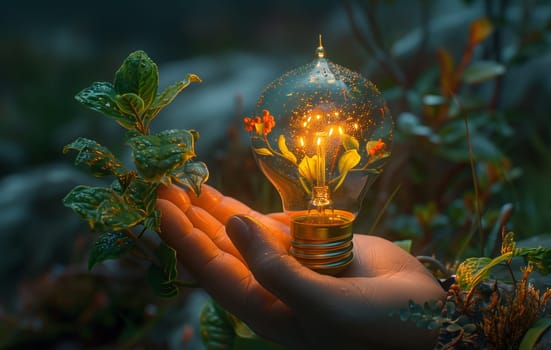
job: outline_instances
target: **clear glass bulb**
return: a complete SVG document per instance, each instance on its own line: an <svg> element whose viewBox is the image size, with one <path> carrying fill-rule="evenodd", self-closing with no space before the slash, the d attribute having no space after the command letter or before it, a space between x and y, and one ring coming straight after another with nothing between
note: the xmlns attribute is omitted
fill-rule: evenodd
<svg viewBox="0 0 551 350"><path fill-rule="evenodd" d="M259 167L280 194L284 210L291 218L291 253L303 264L319 272L327 274L337 274L352 262L352 223L358 213L366 191L376 178L389 155L392 141L392 118L384 100L375 85L357 73L326 60L320 36L320 43L312 62L289 72L269 84L263 91L258 101L256 117L245 118L245 128L250 131L251 146Z"/></svg>

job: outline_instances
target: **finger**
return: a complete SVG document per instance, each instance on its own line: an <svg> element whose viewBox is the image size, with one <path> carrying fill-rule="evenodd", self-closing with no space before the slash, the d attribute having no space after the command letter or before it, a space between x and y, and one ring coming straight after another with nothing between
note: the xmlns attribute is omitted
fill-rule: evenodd
<svg viewBox="0 0 551 350"><path fill-rule="evenodd" d="M290 225L290 216L282 212L278 212L276 213L271 213L266 215L273 219L274 219L288 226Z"/></svg>
<svg viewBox="0 0 551 350"><path fill-rule="evenodd" d="M320 305L325 305L329 299L331 291L326 287L332 285L334 290L339 283L339 279L329 276L321 275L301 265L295 258L288 254L286 247L272 235L270 235L267 227L253 218L244 216L235 216L227 222L226 229L228 234L241 253L258 282L293 309L305 312L316 312Z"/></svg>
<svg viewBox="0 0 551 350"><path fill-rule="evenodd" d="M207 185L203 185L201 193L198 197L189 192L189 197L193 205L200 207L209 213L223 224L226 224L229 218L235 215L246 215L254 218L266 224L277 237L281 241L288 245L290 241L289 238L289 224L277 217L275 218L270 217L253 210L246 205L233 198L224 196L218 191L212 187Z"/></svg>
<svg viewBox="0 0 551 350"><path fill-rule="evenodd" d="M207 234L214 243L222 250L234 256L243 262L244 261L239 251L235 247L233 243L226 234L225 226L203 209L195 206L191 206L186 213L186 215L193 225L193 226Z"/></svg>
<svg viewBox="0 0 551 350"><path fill-rule="evenodd" d="M159 199L167 200L175 204L182 212L186 212L191 205L191 202L186 190L182 188L175 185L167 186L161 184L157 190L157 195Z"/></svg>
<svg viewBox="0 0 551 350"><path fill-rule="evenodd" d="M273 339L282 330L291 335L297 327L293 325L293 317L288 307L275 297L259 284L247 267L234 256L223 251L216 246L207 235L192 226L190 221L173 203L160 198L157 202L157 207L163 214L161 218L161 236L165 242L176 250L178 258L195 277L205 290L225 308L246 322L250 322L261 333Z"/></svg>

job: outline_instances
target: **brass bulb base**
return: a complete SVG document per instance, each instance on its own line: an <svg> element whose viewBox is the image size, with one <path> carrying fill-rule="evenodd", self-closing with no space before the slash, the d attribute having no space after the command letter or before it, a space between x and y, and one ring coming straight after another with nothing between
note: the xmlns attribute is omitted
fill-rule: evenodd
<svg viewBox="0 0 551 350"><path fill-rule="evenodd" d="M322 274L332 275L336 275L343 271L353 261L352 224L355 218L351 213L343 211L335 211L328 214L320 215L316 213L306 213L294 216L291 221L291 244L290 253L302 264L313 270Z"/></svg>

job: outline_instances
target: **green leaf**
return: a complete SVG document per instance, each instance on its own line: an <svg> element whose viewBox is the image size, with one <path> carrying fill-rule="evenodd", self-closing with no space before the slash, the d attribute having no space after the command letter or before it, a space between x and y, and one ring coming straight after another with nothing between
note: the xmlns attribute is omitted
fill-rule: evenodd
<svg viewBox="0 0 551 350"><path fill-rule="evenodd" d="M160 181L169 171L174 170L183 165L186 161L195 156L194 149L194 138L193 134L186 130L167 130L155 135L139 136L129 139L128 142L133 149L133 159L140 174L145 178L151 181Z"/></svg>
<svg viewBox="0 0 551 350"><path fill-rule="evenodd" d="M168 298L176 296L179 294L179 290L176 284L172 282L166 282L164 274L162 270L157 265L151 264L147 272L147 280L149 285L155 293L157 295L164 298Z"/></svg>
<svg viewBox="0 0 551 350"><path fill-rule="evenodd" d="M531 328L526 332L521 341L519 348L519 350L531 350L536 349L536 345L541 337L551 326L551 318L547 317L544 317L537 320Z"/></svg>
<svg viewBox="0 0 551 350"><path fill-rule="evenodd" d="M91 228L92 226L97 214L97 209L101 203L109 199L112 194L112 190L107 188L97 187L91 187L83 185L78 185L69 192L63 199L63 204L74 211L79 216L90 224Z"/></svg>
<svg viewBox="0 0 551 350"><path fill-rule="evenodd" d="M172 297L178 294L179 290L175 282L177 277L178 277L176 251L163 242L161 242L157 251L157 255L160 266L152 263L148 271L147 278L153 290L161 297Z"/></svg>
<svg viewBox="0 0 551 350"><path fill-rule="evenodd" d="M159 246L157 254L161 262L162 268L166 281L174 281L178 277L177 266L177 255L174 249L163 242Z"/></svg>
<svg viewBox="0 0 551 350"><path fill-rule="evenodd" d="M137 118L141 118L142 113L144 112L145 106L143 99L135 93L127 93L116 96L116 102L122 112L136 117Z"/></svg>
<svg viewBox="0 0 551 350"><path fill-rule="evenodd" d="M468 323L463 326L462 327L465 333L471 334L475 332L477 329L477 328L476 324L472 323Z"/></svg>
<svg viewBox="0 0 551 350"><path fill-rule="evenodd" d="M144 105L144 109L148 109L153 102L156 96L159 82L159 74L157 65L149 58L145 52L141 51L135 51L128 56L115 74L114 83L114 87L117 93L121 95L131 93L138 95L143 101Z"/></svg>
<svg viewBox="0 0 551 350"><path fill-rule="evenodd" d="M203 307L200 317L200 332L203 342L208 350L230 350L234 348L235 333L232 325L225 311L213 301L209 300Z"/></svg>
<svg viewBox="0 0 551 350"><path fill-rule="evenodd" d="M313 184L317 178L317 173L318 157L319 156L315 155L311 157L307 156L304 156L300 163L298 167L300 176L311 184Z"/></svg>
<svg viewBox="0 0 551 350"><path fill-rule="evenodd" d="M126 199L112 191L111 196L100 204L96 211L96 216L92 222L92 228L100 232L113 231L119 231L133 227L142 222L145 218L146 214L143 209L135 207L132 203L128 203Z"/></svg>
<svg viewBox="0 0 551 350"><path fill-rule="evenodd" d="M284 135L280 135L278 139L278 146L282 154L282 156L290 161L294 164L298 163L297 162L297 159L295 155L291 152L289 150L286 144L286 140Z"/></svg>
<svg viewBox="0 0 551 350"><path fill-rule="evenodd" d="M113 189L100 187L92 187L80 185L72 190L63 200L64 205L70 208L82 218L88 222L91 228L100 232L114 231L118 231L135 226L145 218L145 212L141 209L136 207Z"/></svg>
<svg viewBox="0 0 551 350"><path fill-rule="evenodd" d="M354 150L359 150L359 142L356 138L352 136L347 134L343 134L342 137L342 144L345 150L345 151Z"/></svg>
<svg viewBox="0 0 551 350"><path fill-rule="evenodd" d="M427 106L439 106L443 105L447 103L447 99L441 95L427 94L423 96L422 100L424 105Z"/></svg>
<svg viewBox="0 0 551 350"><path fill-rule="evenodd" d="M489 277L489 269L485 269L490 263L493 259L486 257L479 258L469 258L467 259L459 265L456 271L456 280L461 290L469 290L477 285L481 281ZM480 275L479 272L483 272Z"/></svg>
<svg viewBox="0 0 551 350"><path fill-rule="evenodd" d="M409 310L405 309L401 309L399 315L400 320L404 322L406 321L410 318L410 314Z"/></svg>
<svg viewBox="0 0 551 350"><path fill-rule="evenodd" d="M368 141L366 144L366 151L369 156L368 160L368 164L372 165L374 163L378 161L389 157L390 156L390 152L386 150L386 144L380 139L376 141ZM373 149L374 150L375 150L374 154L372 154Z"/></svg>
<svg viewBox="0 0 551 350"><path fill-rule="evenodd" d="M503 254L514 251L516 247L515 237L513 232L508 232L505 236L502 241L501 252L501 254Z"/></svg>
<svg viewBox="0 0 551 350"><path fill-rule="evenodd" d="M404 133L412 135L428 137L434 134L431 128L427 126L422 124L418 116L412 113L404 112L399 115L397 122L397 128ZM371 141L373 146L376 144L376 141Z"/></svg>
<svg viewBox="0 0 551 350"><path fill-rule="evenodd" d="M361 161L361 157L357 150L353 148L346 151L344 153L339 159L338 164L338 169L340 174L344 176Z"/></svg>
<svg viewBox="0 0 551 350"><path fill-rule="evenodd" d="M113 175L118 176L122 175L125 171L124 167L120 161L105 147L100 145L96 141L84 138L79 138L74 141L63 148L63 154L73 150L77 151L78 153L75 159L75 165L85 164L90 168L93 175L97 177Z"/></svg>
<svg viewBox="0 0 551 350"><path fill-rule="evenodd" d="M455 323L450 323L446 328L447 331L451 333L457 332L461 330L462 328L461 326Z"/></svg>
<svg viewBox="0 0 551 350"><path fill-rule="evenodd" d="M109 259L115 259L120 257L129 251L135 244L134 240L130 238L122 232L106 232L101 234L100 234L91 250L88 262L88 269L90 270L97 264Z"/></svg>
<svg viewBox="0 0 551 350"><path fill-rule="evenodd" d="M342 184L346 178L349 171L353 168L361 161L361 157L356 148L352 148L344 152L344 154L339 158L338 165L338 169L340 174L339 179L337 183L332 190L336 191Z"/></svg>
<svg viewBox="0 0 551 350"><path fill-rule="evenodd" d="M445 305L446 315L448 318L452 318L454 315L456 311L455 303L451 301L447 301Z"/></svg>
<svg viewBox="0 0 551 350"><path fill-rule="evenodd" d="M157 115L160 110L172 102L176 96L193 82L202 82L198 76L194 74L188 74L186 79L177 82L171 85L166 88L159 94L155 97L154 101L146 113L145 120L151 120Z"/></svg>
<svg viewBox="0 0 551 350"><path fill-rule="evenodd" d="M504 65L494 61L476 61L471 64L464 70L462 78L466 83L478 83L489 80L493 79L505 73L506 69Z"/></svg>
<svg viewBox="0 0 551 350"><path fill-rule="evenodd" d="M261 155L269 156L273 156L273 153L267 148L254 148L253 146L253 150L256 154Z"/></svg>
<svg viewBox="0 0 551 350"><path fill-rule="evenodd" d="M406 251L406 252L411 253L412 244L412 240L410 239L406 239L408 240L403 240L393 241L393 243Z"/></svg>
<svg viewBox="0 0 551 350"><path fill-rule="evenodd" d="M117 103L117 93L111 84L106 82L94 82L91 86L80 91L75 97L76 100L91 109L102 113L112 118L125 128L130 129L135 125L135 118L126 114L122 111Z"/></svg>
<svg viewBox="0 0 551 350"><path fill-rule="evenodd" d="M129 183L127 187L123 193L126 202L130 203L134 206L143 210L147 215L153 212L155 208L157 197L157 193L158 183L153 182L153 183L147 181L141 178L136 177Z"/></svg>
<svg viewBox="0 0 551 350"><path fill-rule="evenodd" d="M161 219L161 214L159 210L155 210L145 218L144 222L144 226L148 229L154 231L158 233L162 230L160 229Z"/></svg>
<svg viewBox="0 0 551 350"><path fill-rule="evenodd" d="M551 249L543 247L539 247L535 248L519 248L515 249L514 254L516 256L521 256L525 258L526 263L532 265L540 274L545 275L551 273Z"/></svg>
<svg viewBox="0 0 551 350"><path fill-rule="evenodd" d="M171 176L173 180L189 188L198 196L201 192L202 185L208 180L209 174L208 169L205 163L201 162L197 162L187 161L184 165L170 172L170 176Z"/></svg>

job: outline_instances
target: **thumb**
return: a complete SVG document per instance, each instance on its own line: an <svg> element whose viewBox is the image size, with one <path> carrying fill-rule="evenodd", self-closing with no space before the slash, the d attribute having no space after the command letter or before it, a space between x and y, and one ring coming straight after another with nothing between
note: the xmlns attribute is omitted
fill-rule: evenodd
<svg viewBox="0 0 551 350"><path fill-rule="evenodd" d="M320 292L324 290L330 276L321 275L301 265L294 257L290 255L284 243L277 240L277 235L271 234L270 229L257 220L249 216L238 215L230 218L226 225L226 231L234 244L241 253L257 281L273 294L290 306L298 309L314 305L319 301L317 297L323 298Z"/></svg>

